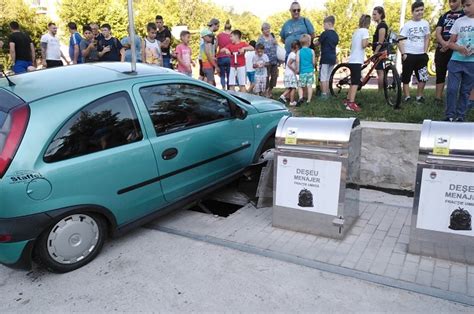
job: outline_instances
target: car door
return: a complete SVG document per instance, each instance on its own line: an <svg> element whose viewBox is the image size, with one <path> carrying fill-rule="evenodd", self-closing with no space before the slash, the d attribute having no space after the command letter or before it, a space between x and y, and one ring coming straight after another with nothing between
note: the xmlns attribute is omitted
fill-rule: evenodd
<svg viewBox="0 0 474 314"><path fill-rule="evenodd" d="M213 89L190 83L169 82L164 84L135 86L134 91L143 102L147 111L144 115L148 116L151 129L155 136L149 136L156 156L163 192L167 201L174 201L218 182L235 173L250 164L252 158L251 154L254 137L251 119L240 119L235 116L235 111L240 108L227 96Z"/></svg>
<svg viewBox="0 0 474 314"><path fill-rule="evenodd" d="M59 208L67 204L81 205L88 204L103 206L113 212L119 225L135 220L167 204L162 193L160 183L149 181L158 176L155 157L150 142L146 139L132 100L128 92L122 91L106 95L89 103L67 120L51 141L43 157L44 164L39 170L52 183L52 193L49 204L54 208ZM36 190L29 196L35 196Z"/></svg>

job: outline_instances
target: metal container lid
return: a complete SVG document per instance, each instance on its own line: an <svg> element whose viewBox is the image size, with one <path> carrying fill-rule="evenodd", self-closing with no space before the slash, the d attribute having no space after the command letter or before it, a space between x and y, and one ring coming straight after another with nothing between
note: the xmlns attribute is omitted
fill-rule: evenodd
<svg viewBox="0 0 474 314"><path fill-rule="evenodd" d="M452 155L466 155L471 156L474 160L474 123L464 123L442 122L427 120L425 120L422 127L419 150L421 154L436 155L443 155L447 156Z"/></svg>
<svg viewBox="0 0 474 314"><path fill-rule="evenodd" d="M304 147L309 148L313 147L326 148L338 148L347 147L351 137L352 130L360 125L358 118L311 118L289 117L283 117L279 122L276 133L276 148L286 147L287 148L298 149L298 147Z"/></svg>

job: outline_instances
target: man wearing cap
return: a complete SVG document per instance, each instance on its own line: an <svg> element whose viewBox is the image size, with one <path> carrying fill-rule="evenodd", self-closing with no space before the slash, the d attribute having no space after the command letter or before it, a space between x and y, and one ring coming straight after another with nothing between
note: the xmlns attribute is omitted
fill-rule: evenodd
<svg viewBox="0 0 474 314"><path fill-rule="evenodd" d="M163 67L168 68L172 68L171 61L171 55L170 51L171 41L172 36L170 31L168 27L164 25L164 21L162 15L157 15L155 19L155 23L157 27L157 31L156 38L161 44L162 57L163 63Z"/></svg>
<svg viewBox="0 0 474 314"><path fill-rule="evenodd" d="M210 84L215 86L215 79L214 77L216 69L218 70L215 54L215 49L212 43L214 40L214 33L208 29L204 29L200 34L203 41L200 47L200 54L202 66L202 70L204 75L204 80Z"/></svg>
<svg viewBox="0 0 474 314"><path fill-rule="evenodd" d="M217 18L212 18L207 25L208 26L208 30L212 32L213 34L215 33L219 30L220 22ZM202 70L202 59L200 55L199 57L199 80L203 80L205 76L203 71ZM218 44L217 43L217 38L215 35L212 44L213 49L214 53L216 52ZM204 43L203 39L201 36L200 42L200 46ZM205 32L203 30L201 33Z"/></svg>

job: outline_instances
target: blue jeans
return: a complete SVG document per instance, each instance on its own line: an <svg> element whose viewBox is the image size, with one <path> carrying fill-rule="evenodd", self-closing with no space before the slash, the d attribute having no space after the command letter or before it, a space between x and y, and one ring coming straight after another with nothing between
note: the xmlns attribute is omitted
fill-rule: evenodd
<svg viewBox="0 0 474 314"><path fill-rule="evenodd" d="M230 58L226 57L222 57L224 58L218 58L217 63L219 68L220 74L220 78L222 89L227 89L229 88L228 81L229 83L230 65L231 63Z"/></svg>
<svg viewBox="0 0 474 314"><path fill-rule="evenodd" d="M14 64L12 69L15 74L19 74L27 72L28 67L31 66L32 66L32 61L18 60L16 60L15 64Z"/></svg>
<svg viewBox="0 0 474 314"><path fill-rule="evenodd" d="M463 62L452 60L448 64L448 77L446 97L446 118L462 118L464 119L469 108L470 104L469 100L471 91L474 87L474 62Z"/></svg>
<svg viewBox="0 0 474 314"><path fill-rule="evenodd" d="M167 68L172 69L171 60L171 56L169 55L164 55L163 58L163 67Z"/></svg>

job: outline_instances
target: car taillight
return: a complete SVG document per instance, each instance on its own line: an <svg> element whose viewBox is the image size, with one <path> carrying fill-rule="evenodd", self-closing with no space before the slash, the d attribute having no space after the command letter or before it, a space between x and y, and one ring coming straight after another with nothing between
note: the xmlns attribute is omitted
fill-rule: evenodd
<svg viewBox="0 0 474 314"><path fill-rule="evenodd" d="M0 234L0 243L11 242L13 238L10 234Z"/></svg>
<svg viewBox="0 0 474 314"><path fill-rule="evenodd" d="M29 120L30 110L28 105L23 105L11 110L2 126L0 126L0 135L4 135L4 140L0 139L0 178L2 178L8 169L15 155L24 135Z"/></svg>

